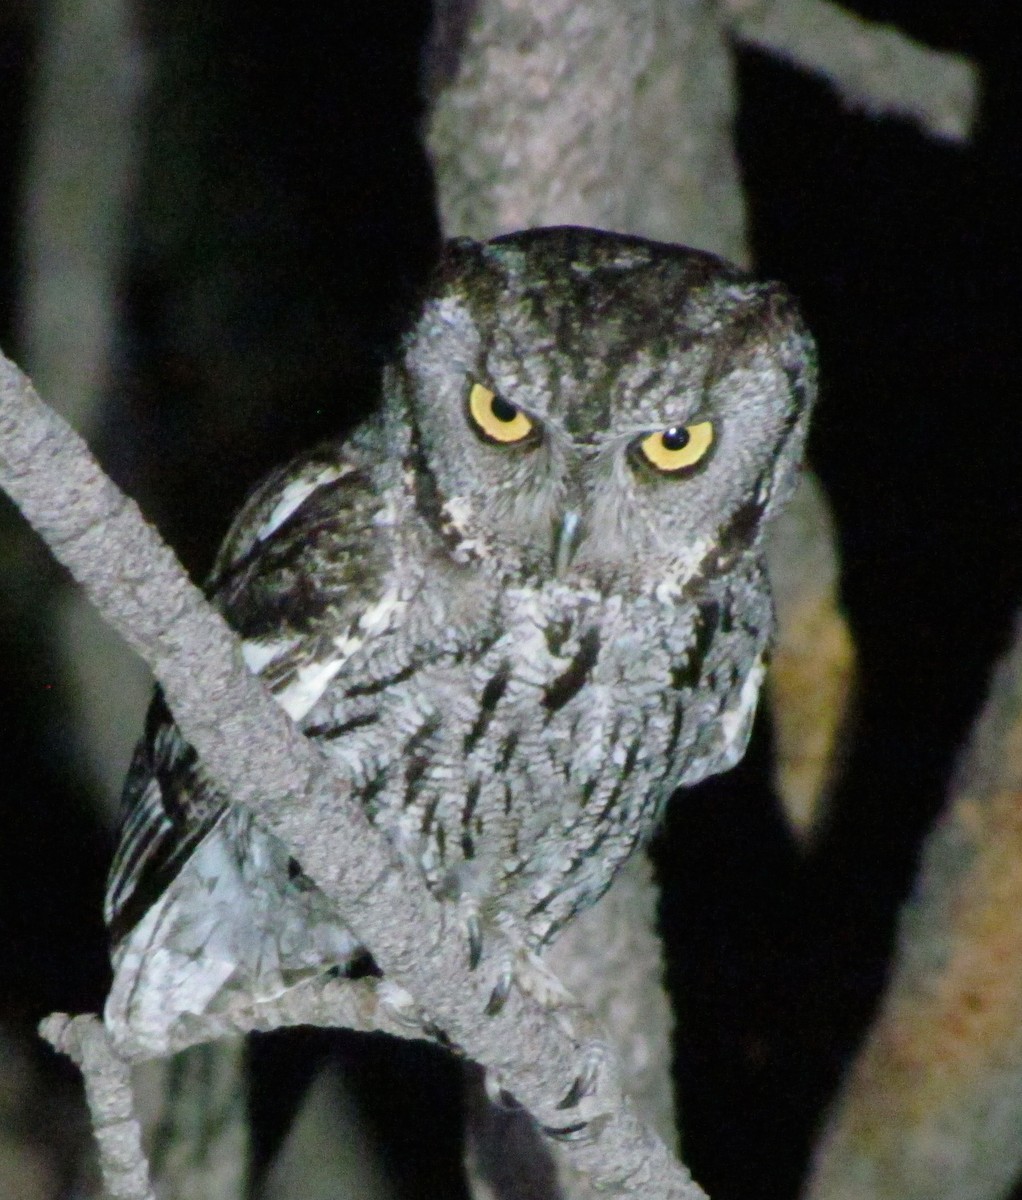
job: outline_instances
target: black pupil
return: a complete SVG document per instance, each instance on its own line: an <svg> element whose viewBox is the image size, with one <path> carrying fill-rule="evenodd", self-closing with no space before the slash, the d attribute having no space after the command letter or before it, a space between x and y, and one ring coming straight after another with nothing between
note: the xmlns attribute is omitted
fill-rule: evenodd
<svg viewBox="0 0 1022 1200"><path fill-rule="evenodd" d="M685 427L671 427L662 434L662 443L665 449L669 451L676 451L684 448L690 439L690 435Z"/></svg>
<svg viewBox="0 0 1022 1200"><path fill-rule="evenodd" d="M514 420L518 413L517 408L499 396L494 396L491 406L491 411L494 417L498 420L505 423L509 423Z"/></svg>

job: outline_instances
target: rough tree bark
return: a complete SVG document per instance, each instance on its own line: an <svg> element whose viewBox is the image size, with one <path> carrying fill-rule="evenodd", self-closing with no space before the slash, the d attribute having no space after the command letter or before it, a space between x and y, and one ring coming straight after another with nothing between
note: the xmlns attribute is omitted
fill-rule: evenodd
<svg viewBox="0 0 1022 1200"><path fill-rule="evenodd" d="M1022 868L1022 617L1018 618L1012 644L993 674L988 697L959 763L946 811L928 839L916 892L903 913L893 976L879 1015L840 1096L818 1149L805 1200L1002 1200L1022 1173Z"/></svg>

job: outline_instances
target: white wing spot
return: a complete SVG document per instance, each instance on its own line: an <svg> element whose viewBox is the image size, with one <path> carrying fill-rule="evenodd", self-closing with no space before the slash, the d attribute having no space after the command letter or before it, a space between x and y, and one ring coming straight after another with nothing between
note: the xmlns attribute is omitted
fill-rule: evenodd
<svg viewBox="0 0 1022 1200"><path fill-rule="evenodd" d="M367 608L360 618L359 627L367 636L380 632L390 624L393 618L404 606L404 602L400 599L398 590L393 588L385 593L379 601Z"/></svg>
<svg viewBox="0 0 1022 1200"><path fill-rule="evenodd" d="M300 721L316 704L348 656L340 656L325 661L308 663L298 669L293 679L282 689L274 693L274 698L295 722Z"/></svg>
<svg viewBox="0 0 1022 1200"><path fill-rule="evenodd" d="M737 704L721 715L721 729L730 755L737 751L739 757L744 750L753 714L754 714L765 670L762 658L758 658L749 672L742 686Z"/></svg>
<svg viewBox="0 0 1022 1200"><path fill-rule="evenodd" d="M269 537L299 508L312 493L322 486L335 481L353 472L354 466L349 463L333 467L325 467L312 476L295 480L286 486L272 511L254 537L257 542L263 541Z"/></svg>
<svg viewBox="0 0 1022 1200"><path fill-rule="evenodd" d="M675 547L668 547L663 543L665 548L670 550L672 560L669 574L657 584L654 593L660 603L670 606L678 603L683 594L685 585L698 569L710 548L711 544L708 539L700 538L694 540L682 549Z"/></svg>
<svg viewBox="0 0 1022 1200"><path fill-rule="evenodd" d="M265 667L294 646L295 639L281 641L264 641L247 640L242 642L241 651L246 665L251 672L257 675L261 674Z"/></svg>
<svg viewBox="0 0 1022 1200"><path fill-rule="evenodd" d="M336 636L333 641L338 653L331 658L305 664L298 669L293 679L284 687L274 693L274 697L293 720L300 721L311 711L341 668L363 645L367 637L377 634L389 623L392 617L404 604L396 590L390 590L381 599L366 609L358 621L358 634Z"/></svg>

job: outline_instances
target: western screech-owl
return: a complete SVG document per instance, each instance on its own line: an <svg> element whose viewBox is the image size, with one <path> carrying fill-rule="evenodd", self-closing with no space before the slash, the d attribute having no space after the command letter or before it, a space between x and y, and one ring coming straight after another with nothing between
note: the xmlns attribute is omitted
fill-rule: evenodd
<svg viewBox="0 0 1022 1200"><path fill-rule="evenodd" d="M320 741L372 817L438 898L459 904L472 940L495 922L530 950L540 950L577 911L597 900L678 787L731 767L745 750L773 620L762 554L765 529L795 487L814 387L812 343L788 295L702 252L593 230L554 227L448 246L402 353L386 372L382 410L345 442L315 449L269 477L237 518L216 563L210 594L244 640L245 658L304 732ZM311 973L350 963L360 950L351 932L281 844L213 787L157 697L126 783L124 825L106 900L117 972L106 1012L114 1027L161 1030L180 1012L206 1012L235 991L266 998Z"/></svg>

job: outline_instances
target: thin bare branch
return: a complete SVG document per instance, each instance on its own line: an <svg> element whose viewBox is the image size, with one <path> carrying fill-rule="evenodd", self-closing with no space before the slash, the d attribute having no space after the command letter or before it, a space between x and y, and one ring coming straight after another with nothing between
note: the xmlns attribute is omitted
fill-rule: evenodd
<svg viewBox="0 0 1022 1200"><path fill-rule="evenodd" d="M155 1200L141 1146L141 1130L134 1111L129 1063L117 1052L105 1027L97 1017L89 1015L71 1018L64 1014L54 1014L43 1022L40 1032L55 1048L71 1057L82 1071L93 1128L99 1146L104 1186L110 1200Z"/></svg>
<svg viewBox="0 0 1022 1200"><path fill-rule="evenodd" d="M965 56L928 49L891 26L862 19L828 0L721 0L736 38L770 51L804 69L825 76L850 107L861 108L873 115L890 115L913 120L931 136L964 142L972 133L979 102L979 72Z"/></svg>

